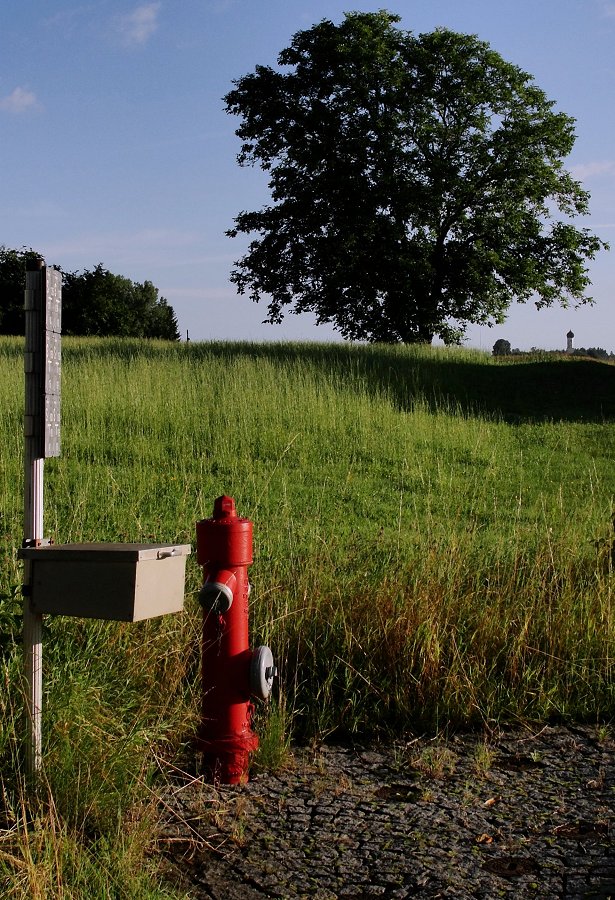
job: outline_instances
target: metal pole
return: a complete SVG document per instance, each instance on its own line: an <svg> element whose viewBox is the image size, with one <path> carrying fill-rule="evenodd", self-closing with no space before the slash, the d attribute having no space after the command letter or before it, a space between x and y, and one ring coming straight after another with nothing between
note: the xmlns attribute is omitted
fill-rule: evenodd
<svg viewBox="0 0 615 900"><path fill-rule="evenodd" d="M28 773L34 775L40 771L42 748L42 632L43 616L31 610L29 597L24 595L23 617L24 669L27 692L27 714L28 732L26 749ZM31 457L26 449L25 474L26 485L25 494L25 523L24 534L27 540L36 543L43 538L43 482L44 458ZM25 560L24 584L29 586L31 562Z"/></svg>
<svg viewBox="0 0 615 900"><path fill-rule="evenodd" d="M24 525L24 546L36 546L43 538L43 486L44 460L39 424L42 395L41 374L42 368L40 334L45 325L42 320L44 280L44 260L29 262L26 277L25 307L26 335L24 365L25 370ZM24 672L27 692L26 703L26 718L27 728L26 751L27 768L30 775L35 775L40 771L42 755L42 615L32 611L28 594L31 564L26 559L24 566L23 632L24 656Z"/></svg>

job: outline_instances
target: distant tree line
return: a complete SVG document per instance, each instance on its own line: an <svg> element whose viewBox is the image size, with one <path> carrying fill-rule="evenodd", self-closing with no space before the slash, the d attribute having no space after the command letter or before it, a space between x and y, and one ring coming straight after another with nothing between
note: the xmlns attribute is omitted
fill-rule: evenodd
<svg viewBox="0 0 615 900"><path fill-rule="evenodd" d="M107 271L100 262L91 270L79 272L62 272L62 333L66 335L97 336L114 336L179 340L178 323L173 309L150 280L140 283ZM0 245L0 335L24 335L24 295L26 266L29 260L40 256L33 250L16 250Z"/></svg>
<svg viewBox="0 0 615 900"><path fill-rule="evenodd" d="M560 350L543 350L539 348L533 347L528 351L523 351L517 348L511 348L510 342L504 339L498 339L494 344L492 352L494 356L521 355L533 355L537 353L548 355L554 355L561 356L564 352L566 356L585 357L604 360L615 360L615 353L607 351L600 347L578 348L574 348L571 352Z"/></svg>
<svg viewBox="0 0 615 900"><path fill-rule="evenodd" d="M575 356L590 357L596 359L615 360L615 353L609 352L602 348L597 347L581 348L574 348L569 355Z"/></svg>

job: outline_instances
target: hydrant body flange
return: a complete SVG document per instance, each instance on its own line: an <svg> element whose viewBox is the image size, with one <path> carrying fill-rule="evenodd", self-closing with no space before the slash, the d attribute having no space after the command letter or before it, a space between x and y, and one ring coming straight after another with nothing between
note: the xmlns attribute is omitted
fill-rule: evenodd
<svg viewBox="0 0 615 900"><path fill-rule="evenodd" d="M250 753L258 747L258 738L251 728L251 684L254 680L254 655L249 647L248 567L252 562L252 521L237 516L234 500L226 495L215 499L213 517L197 522L197 560L204 570L204 583L199 597L203 610L202 659L202 699L201 722L196 741L198 750L203 753L203 770L214 781L227 784L247 782Z"/></svg>

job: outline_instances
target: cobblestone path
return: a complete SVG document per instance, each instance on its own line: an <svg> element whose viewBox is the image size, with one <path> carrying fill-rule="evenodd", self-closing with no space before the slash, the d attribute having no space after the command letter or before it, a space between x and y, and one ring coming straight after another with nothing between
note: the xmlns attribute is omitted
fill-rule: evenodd
<svg viewBox="0 0 615 900"><path fill-rule="evenodd" d="M159 840L167 852L172 880L194 900L250 900L258 898L312 898L322 900L413 897L494 900L499 897L572 898L615 898L615 849L612 832L615 810L614 740L592 727L546 727L535 733L528 731L504 732L489 739L468 735L445 741L419 739L391 747L365 748L322 747L315 751L295 749L290 766L278 774L261 774L244 787L216 789L179 770L164 799L164 826Z"/></svg>

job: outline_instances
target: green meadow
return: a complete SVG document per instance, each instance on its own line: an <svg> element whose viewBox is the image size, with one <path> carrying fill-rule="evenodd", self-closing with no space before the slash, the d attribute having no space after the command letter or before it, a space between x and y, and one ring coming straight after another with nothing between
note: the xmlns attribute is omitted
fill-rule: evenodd
<svg viewBox="0 0 615 900"><path fill-rule="evenodd" d="M610 724L615 706L612 550L615 485L615 366L593 361L545 356L497 359L471 350L344 344L167 343L68 338L63 341L62 456L45 462L45 531L56 541L168 541L194 544L194 522L211 514L215 496L232 494L240 514L254 520L255 561L250 570L252 644L270 644L280 669L272 703L257 710L256 725L263 739L257 766L280 765L289 741L366 739L556 720L582 720ZM189 743L198 719L200 610L196 598L202 577L193 554L188 562L185 613L131 625L57 617L44 619L44 777L36 789L26 784L21 739L20 565L16 553L22 539L23 342L5 337L0 342L0 798L0 895L10 897L155 898L177 896L161 880L155 841L157 786L181 746Z"/></svg>

